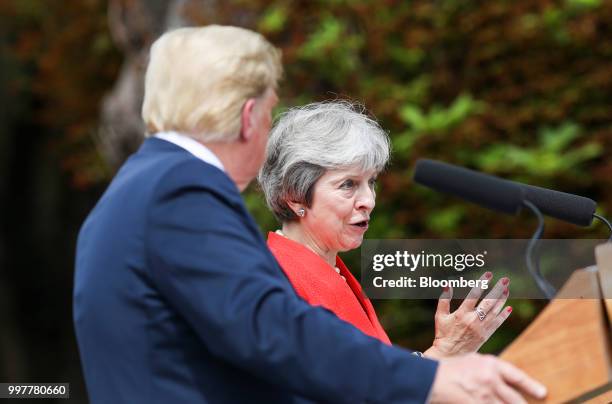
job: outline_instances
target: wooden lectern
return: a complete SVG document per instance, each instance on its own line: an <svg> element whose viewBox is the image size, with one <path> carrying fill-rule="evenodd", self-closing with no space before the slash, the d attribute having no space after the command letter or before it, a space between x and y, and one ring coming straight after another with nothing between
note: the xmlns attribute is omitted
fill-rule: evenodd
<svg viewBox="0 0 612 404"><path fill-rule="evenodd" d="M548 397L543 401L532 400L533 403L612 403L612 330L611 326L612 314L612 243L598 245L595 251L597 266L575 271L557 295L525 331L499 356L503 359L509 361L546 385L548 389ZM587 298L575 298L582 295Z"/></svg>

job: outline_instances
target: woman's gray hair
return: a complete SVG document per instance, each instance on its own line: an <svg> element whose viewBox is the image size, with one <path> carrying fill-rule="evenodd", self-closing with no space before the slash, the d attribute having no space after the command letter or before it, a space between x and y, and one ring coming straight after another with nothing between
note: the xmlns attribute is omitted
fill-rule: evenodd
<svg viewBox="0 0 612 404"><path fill-rule="evenodd" d="M356 167L366 171L373 169L378 172L382 170L388 162L390 151L390 144L388 135L376 122L365 115L363 107L344 101L311 103L305 106L293 108L282 114L275 124L271 132L267 148L267 157L259 174L258 179L269 207L281 223L297 219L296 215L290 208L286 201L293 201L311 207L314 185L326 171Z"/></svg>

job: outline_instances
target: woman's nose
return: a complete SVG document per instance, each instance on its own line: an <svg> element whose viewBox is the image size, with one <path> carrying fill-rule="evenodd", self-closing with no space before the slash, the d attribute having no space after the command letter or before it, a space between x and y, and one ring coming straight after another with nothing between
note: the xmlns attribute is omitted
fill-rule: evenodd
<svg viewBox="0 0 612 404"><path fill-rule="evenodd" d="M360 191L356 201L356 207L359 211L359 209L366 209L368 212L374 209L375 203L375 193L373 189L368 186L361 190Z"/></svg>

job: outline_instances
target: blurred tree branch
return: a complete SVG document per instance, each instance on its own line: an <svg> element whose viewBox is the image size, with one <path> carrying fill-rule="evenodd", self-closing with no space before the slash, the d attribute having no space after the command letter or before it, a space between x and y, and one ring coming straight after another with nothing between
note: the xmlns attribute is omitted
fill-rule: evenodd
<svg viewBox="0 0 612 404"><path fill-rule="evenodd" d="M227 5L217 0L110 0L108 7L108 25L112 39L125 57L117 79L112 89L104 98L101 105L101 119L95 138L99 151L111 168L118 168L128 156L135 151L142 141L145 130L140 111L143 99L144 83L144 76L149 48L153 41L167 30L184 26L216 23L249 26L255 21L256 14L246 9L239 13L228 11Z"/></svg>
<svg viewBox="0 0 612 404"><path fill-rule="evenodd" d="M140 111L143 95L143 80L149 46L162 32L168 28L170 23L176 26L185 25L180 12L186 0L110 0L108 8L108 24L111 36L116 45L123 53L125 58L115 85L102 101L100 125L96 134L96 142L101 153L111 167L118 167L141 143L145 128L140 116Z"/></svg>

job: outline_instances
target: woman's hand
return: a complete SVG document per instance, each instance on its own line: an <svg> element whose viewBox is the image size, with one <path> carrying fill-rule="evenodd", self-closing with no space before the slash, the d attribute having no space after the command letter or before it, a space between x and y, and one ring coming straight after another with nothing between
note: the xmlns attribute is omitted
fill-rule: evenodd
<svg viewBox="0 0 612 404"><path fill-rule="evenodd" d="M477 351L509 316L512 311L512 307L503 308L509 294L509 279L505 277L500 279L481 302L477 304L483 290L478 287L472 289L458 309L450 314L450 302L452 298L452 288L446 288L440 297L435 316L435 338L432 347L425 351L423 355L435 358L448 357ZM480 279L492 279L492 272L487 272Z"/></svg>

